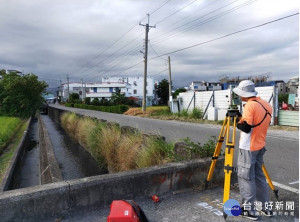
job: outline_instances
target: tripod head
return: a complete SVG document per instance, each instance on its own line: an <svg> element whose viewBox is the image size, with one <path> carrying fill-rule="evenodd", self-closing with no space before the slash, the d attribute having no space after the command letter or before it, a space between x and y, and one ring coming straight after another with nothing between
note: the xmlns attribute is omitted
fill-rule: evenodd
<svg viewBox="0 0 300 222"><path fill-rule="evenodd" d="M237 106L241 105L241 101L239 96L232 91L232 87L230 84L229 104L229 106L227 110L227 116L234 117L234 116L238 116L240 115L239 111L239 107ZM226 97L228 97L227 95Z"/></svg>

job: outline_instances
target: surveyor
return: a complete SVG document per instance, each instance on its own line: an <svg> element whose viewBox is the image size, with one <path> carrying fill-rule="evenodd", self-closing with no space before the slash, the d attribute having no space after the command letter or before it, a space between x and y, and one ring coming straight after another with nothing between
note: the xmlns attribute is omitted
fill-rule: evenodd
<svg viewBox="0 0 300 222"><path fill-rule="evenodd" d="M268 188L264 174L262 170L263 158L265 152L266 136L268 127L271 121L272 109L271 105L266 101L262 100L260 97L256 97L257 93L255 90L255 86L253 82L249 80L244 80L232 91L240 97L241 101L246 102L244 106L243 113L236 127L241 130L240 136L238 161L237 165L238 171L238 182L243 206L241 215L253 220L259 219L255 208L257 208L257 203L261 203L261 209L260 213L266 216L272 216L272 212L265 208L265 203L269 203Z"/></svg>

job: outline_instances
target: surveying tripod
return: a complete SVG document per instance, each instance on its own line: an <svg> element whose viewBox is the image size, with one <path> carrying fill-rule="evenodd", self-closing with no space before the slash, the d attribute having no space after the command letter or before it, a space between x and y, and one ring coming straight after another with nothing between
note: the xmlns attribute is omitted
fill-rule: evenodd
<svg viewBox="0 0 300 222"><path fill-rule="evenodd" d="M234 151L235 143L235 134L236 130L237 120L239 116L239 112L236 105L230 105L223 123L216 146L207 178L205 181L205 188L207 188L210 181L211 181L215 166L221 150L225 137L226 135L226 147L225 152L224 169L225 177L224 182L223 205L229 199L230 189L231 175L234 169L233 164ZM271 189L274 193L278 200L278 190L275 189L268 173L264 164L263 163L262 168L263 172ZM231 142L229 139L230 133L230 123L233 122L233 127L232 138ZM223 215L226 220L227 214L223 211Z"/></svg>

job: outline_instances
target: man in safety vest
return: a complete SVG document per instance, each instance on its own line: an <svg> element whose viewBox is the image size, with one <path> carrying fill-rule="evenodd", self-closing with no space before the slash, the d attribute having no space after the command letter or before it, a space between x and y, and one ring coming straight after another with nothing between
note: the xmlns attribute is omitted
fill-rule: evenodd
<svg viewBox="0 0 300 222"><path fill-rule="evenodd" d="M241 130L239 145L238 165L238 179L240 192L242 199L243 211L241 215L253 220L257 220L258 218L256 211L259 202L261 207L261 214L268 216L272 216L272 212L265 208L265 203L269 202L268 192L268 188L265 177L262 170L263 156L266 150L265 147L267 130L271 121L272 109L271 105L267 102L256 96L255 86L253 82L249 80L243 80L237 87L233 89L233 92L239 96L243 102L246 102L243 113L236 127Z"/></svg>

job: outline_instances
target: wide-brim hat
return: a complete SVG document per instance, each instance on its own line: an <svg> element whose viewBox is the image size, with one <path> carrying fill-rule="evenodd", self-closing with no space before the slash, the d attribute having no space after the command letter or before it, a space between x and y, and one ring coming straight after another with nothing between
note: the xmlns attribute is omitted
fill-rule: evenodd
<svg viewBox="0 0 300 222"><path fill-rule="evenodd" d="M253 82L249 80L244 80L239 83L238 87L234 88L233 91L233 92L239 96L244 97L253 97L257 95L258 93L259 92L255 91L255 86Z"/></svg>

